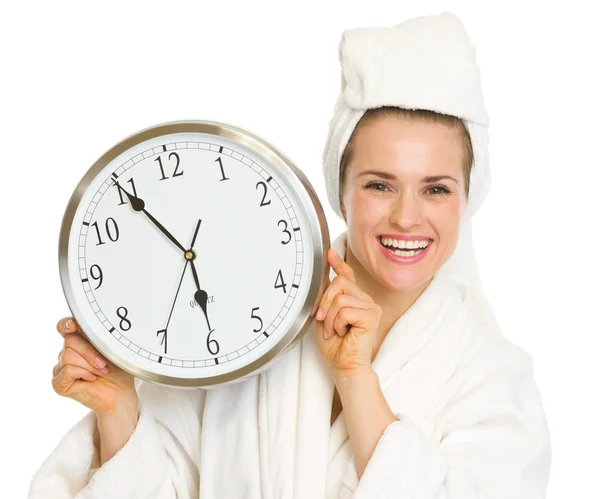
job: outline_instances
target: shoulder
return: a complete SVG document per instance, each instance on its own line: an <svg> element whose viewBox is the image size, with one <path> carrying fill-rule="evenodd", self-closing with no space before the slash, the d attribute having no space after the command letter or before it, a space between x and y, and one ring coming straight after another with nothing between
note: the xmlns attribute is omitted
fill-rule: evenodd
<svg viewBox="0 0 600 499"><path fill-rule="evenodd" d="M541 395L535 380L532 356L520 346L500 335L491 335L481 346L472 358L449 382L450 396L447 400L446 414L458 427L486 420L504 420L508 422L514 420L530 420L531 425L539 428L545 425L545 420Z"/></svg>
<svg viewBox="0 0 600 499"><path fill-rule="evenodd" d="M484 372L488 378L492 378L495 376L529 376L533 374L533 358L524 348L518 345L498 332L496 333L487 335L485 339L467 367L472 370Z"/></svg>
<svg viewBox="0 0 600 499"><path fill-rule="evenodd" d="M533 358L525 349L507 338L495 326L483 322L477 318L469 317L465 325L465 336L459 348L462 352L460 362L451 376L446 382L446 386L453 395L454 402L467 401L470 397L483 393L510 396L518 392L524 392L537 393L534 378Z"/></svg>
<svg viewBox="0 0 600 499"><path fill-rule="evenodd" d="M463 312L464 342L467 346L462 368L468 371L478 372L483 376L490 377L500 373L514 372L531 370L533 363L532 356L522 347L505 336L496 324L491 324L480 315L469 311L463 306Z"/></svg>

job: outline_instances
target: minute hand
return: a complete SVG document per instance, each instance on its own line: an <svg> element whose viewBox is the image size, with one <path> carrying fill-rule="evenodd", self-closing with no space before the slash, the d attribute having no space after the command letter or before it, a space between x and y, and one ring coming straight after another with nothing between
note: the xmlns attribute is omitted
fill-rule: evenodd
<svg viewBox="0 0 600 499"><path fill-rule="evenodd" d="M141 198L134 196L130 194L124 189L120 185L117 181L113 180L113 181L118 188L126 194L131 204L132 208L136 211L142 211L173 243L185 253L187 251L168 230L145 209L145 202Z"/></svg>

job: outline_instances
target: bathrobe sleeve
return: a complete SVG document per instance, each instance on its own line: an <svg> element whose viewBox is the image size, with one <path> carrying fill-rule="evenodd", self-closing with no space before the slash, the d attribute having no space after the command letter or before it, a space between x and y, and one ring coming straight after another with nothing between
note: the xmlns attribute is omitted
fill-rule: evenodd
<svg viewBox="0 0 600 499"><path fill-rule="evenodd" d="M197 498L199 489L199 451L200 421L205 395L203 390L183 390L142 382L138 391L140 409L138 423L129 440L112 458L100 466L99 439L95 414L91 411L71 428L33 476L28 495L29 499L72 499L149 498L164 499L180 497Z"/></svg>
<svg viewBox="0 0 600 499"><path fill-rule="evenodd" d="M454 390L459 384L463 386L449 402L449 406L440 412L438 424L442 429L437 437L425 434L410 417L400 412L395 412L397 420L388 426L381 437L360 480L354 474L345 476L340 493L341 499L393 498L400 499L543 499L546 493L551 461L550 438L539 391L533 377L532 358L524 351L506 342L499 346L497 342L488 355L483 354L460 375L455 375L447 388ZM501 354L505 358L500 364L493 359Z"/></svg>

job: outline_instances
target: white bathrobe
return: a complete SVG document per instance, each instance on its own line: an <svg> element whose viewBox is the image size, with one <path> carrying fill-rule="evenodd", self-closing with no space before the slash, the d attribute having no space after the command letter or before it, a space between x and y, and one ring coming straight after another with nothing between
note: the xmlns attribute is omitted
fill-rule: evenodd
<svg viewBox="0 0 600 499"><path fill-rule="evenodd" d="M95 415L90 412L66 434L32 479L29 499L189 498L214 499L350 499L419 499L540 499L545 496L551 459L549 434L529 355L468 309L460 290L439 271L426 290L390 330L373 364L386 399L398 419L387 427L376 447L363 475L358 481L343 411L330 429L330 420L334 383L317 346L314 323L300 342L266 372L240 382L211 390L182 390L136 380L140 403L139 423L127 444L100 468ZM347 240L345 231L331 244L344 258Z"/></svg>

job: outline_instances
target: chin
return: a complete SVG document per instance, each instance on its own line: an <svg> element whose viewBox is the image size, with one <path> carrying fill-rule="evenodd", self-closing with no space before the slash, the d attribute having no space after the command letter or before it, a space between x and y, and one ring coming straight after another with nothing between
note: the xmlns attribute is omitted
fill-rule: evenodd
<svg viewBox="0 0 600 499"><path fill-rule="evenodd" d="M426 276L418 275L409 271L401 271L392 277L389 273L387 275L378 277L380 280L388 289L400 292L409 292L415 290L434 276Z"/></svg>

